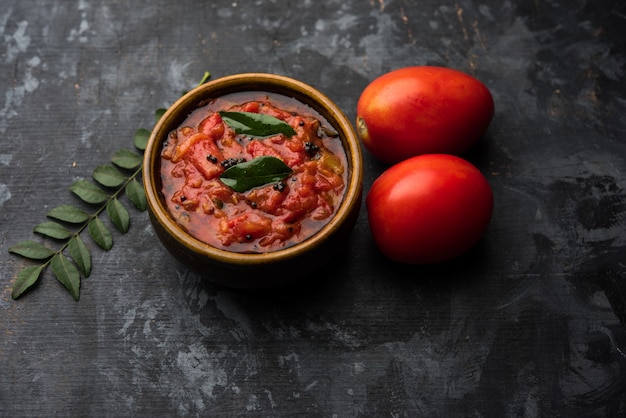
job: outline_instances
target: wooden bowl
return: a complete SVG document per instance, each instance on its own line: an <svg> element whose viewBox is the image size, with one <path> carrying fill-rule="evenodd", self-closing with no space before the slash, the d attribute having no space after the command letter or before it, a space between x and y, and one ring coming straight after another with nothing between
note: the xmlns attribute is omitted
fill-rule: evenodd
<svg viewBox="0 0 626 418"><path fill-rule="evenodd" d="M167 250L184 265L200 273L209 280L220 285L237 288L267 288L308 278L320 267L330 262L341 249L354 226L361 207L363 166L360 145L352 126L342 111L326 96L312 87L301 82L284 76L259 73L249 73L223 77L206 83L187 93L172 105L159 120L152 132L145 153L143 168L143 179L148 205L150 219L158 237ZM330 221L311 237L291 247L263 253L239 253L216 248L193 237L176 222L168 210L163 197L160 169L162 147L170 132L179 127L191 112L209 100L233 93L258 91L285 96L296 100L308 106L323 116L338 133L347 157L347 180L343 199Z"/></svg>

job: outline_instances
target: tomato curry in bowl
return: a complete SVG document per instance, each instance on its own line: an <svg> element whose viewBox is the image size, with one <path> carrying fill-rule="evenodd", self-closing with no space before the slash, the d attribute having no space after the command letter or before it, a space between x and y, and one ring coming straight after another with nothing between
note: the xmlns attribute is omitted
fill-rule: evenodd
<svg viewBox="0 0 626 418"><path fill-rule="evenodd" d="M310 86L288 77L258 73L229 76L206 83L189 92L170 107L155 126L146 149L144 164L144 180L151 221L158 236L168 250L181 262L202 273L211 281L231 287L248 288L269 287L298 280L328 262L339 249L353 227L360 209L362 188L362 158L357 138L350 123L338 107L324 95Z"/></svg>

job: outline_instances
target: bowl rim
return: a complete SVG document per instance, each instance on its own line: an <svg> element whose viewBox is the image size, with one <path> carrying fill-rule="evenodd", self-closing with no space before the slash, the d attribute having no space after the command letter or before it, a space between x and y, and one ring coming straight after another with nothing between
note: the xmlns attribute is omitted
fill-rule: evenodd
<svg viewBox="0 0 626 418"><path fill-rule="evenodd" d="M181 245L195 253L223 263L242 265L254 265L270 263L278 259L284 260L296 257L302 253L317 248L326 239L339 231L344 220L350 217L351 212L361 205L363 166L360 144L352 125L342 110L324 94L315 88L305 83L287 76L256 72L230 75L209 81L192 89L174 102L161 117L152 130L144 153L143 168L143 180L149 211L170 236ZM162 145L172 129L166 128L172 118L181 122L190 112L212 98L216 98L232 92L263 91L294 98L323 115L339 133L346 154L349 173L344 196L341 203L332 218L317 232L303 241L287 248L258 253L245 253L229 251L215 247L196 238L180 227L168 212L158 187L159 181L154 178L153 168L158 167Z"/></svg>

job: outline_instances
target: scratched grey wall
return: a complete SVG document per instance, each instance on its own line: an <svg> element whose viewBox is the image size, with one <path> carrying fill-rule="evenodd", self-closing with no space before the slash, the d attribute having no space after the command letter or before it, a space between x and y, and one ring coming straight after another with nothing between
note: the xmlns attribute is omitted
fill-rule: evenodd
<svg viewBox="0 0 626 418"><path fill-rule="evenodd" d="M0 416L443 416L501 417L506 416L615 416L626 413L626 262L626 201L624 43L625 4L617 0L529 1L344 0L338 1L128 1L2 0L0 11L0 327ZM449 66L472 73L490 87L496 103L496 116L483 142L466 156L487 175L496 195L495 217L484 241L466 257L448 265L429 268L403 268L385 261L372 245L364 209L345 252L317 283L272 292L248 293L215 287L173 260L158 243L145 214L132 213L132 228L126 236L116 235L114 248L106 253L94 248L94 272L82 285L81 300L76 304L50 274L25 298L12 302L10 294L15 274L26 262L7 253L8 246L32 237L31 226L43 220L48 209L73 200L67 189L73 180L87 177L117 149L131 146L135 129L152 126L154 109L168 105L208 70L216 77L252 70L293 76L326 92L353 120L359 92L375 77L394 68L424 64ZM365 190L385 167L366 154Z"/></svg>

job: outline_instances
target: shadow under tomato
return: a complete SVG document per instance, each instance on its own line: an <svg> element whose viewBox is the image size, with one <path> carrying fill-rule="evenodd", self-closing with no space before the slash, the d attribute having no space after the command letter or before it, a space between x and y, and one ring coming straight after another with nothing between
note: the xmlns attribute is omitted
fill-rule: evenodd
<svg viewBox="0 0 626 418"><path fill-rule="evenodd" d="M495 140L488 131L484 136L479 139L473 146L459 156L473 164L488 178L509 165L510 162L507 156L500 150L496 146Z"/></svg>
<svg viewBox="0 0 626 418"><path fill-rule="evenodd" d="M372 241L370 245L368 257L371 261L373 273L388 280L398 283L402 282L417 283L428 281L436 282L446 286L465 285L475 280L487 270L488 264L487 246L484 238L465 253L451 260L433 264L408 264L396 262L388 258L381 253Z"/></svg>

